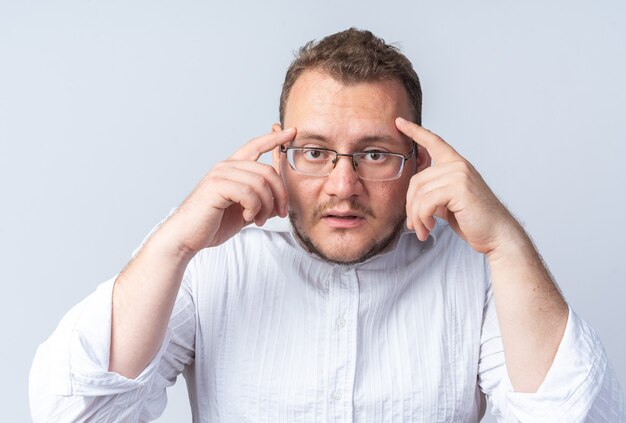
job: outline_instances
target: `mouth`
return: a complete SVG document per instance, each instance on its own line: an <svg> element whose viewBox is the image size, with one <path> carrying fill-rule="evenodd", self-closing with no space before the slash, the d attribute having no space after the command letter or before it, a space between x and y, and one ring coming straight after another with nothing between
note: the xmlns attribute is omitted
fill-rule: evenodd
<svg viewBox="0 0 626 423"><path fill-rule="evenodd" d="M332 228L336 228L345 229L358 227L364 223L366 219L361 213L354 211L341 211L331 210L322 214L321 219L324 223Z"/></svg>

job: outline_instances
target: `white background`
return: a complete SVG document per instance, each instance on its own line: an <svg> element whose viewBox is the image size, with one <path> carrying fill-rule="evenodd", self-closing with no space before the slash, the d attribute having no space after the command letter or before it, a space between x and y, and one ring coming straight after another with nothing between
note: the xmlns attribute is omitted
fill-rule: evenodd
<svg viewBox="0 0 626 423"><path fill-rule="evenodd" d="M278 117L278 100L282 79L295 49L306 42L352 26L370 29L389 42L398 42L419 73L424 91L424 125L443 136L481 171L487 182L527 227L573 308L597 329L623 386L626 382L625 336L626 260L625 248L626 160L626 3L620 1L484 2L415 1L255 2L229 4L204 1L115 1L37 2L0 0L0 245L2 304L0 311L3 421L28 421L27 376L35 349L52 331L64 313L99 284L119 271L150 228L176 206L216 161L225 158L247 140L268 131ZM181 377L161 422L191 421Z"/></svg>

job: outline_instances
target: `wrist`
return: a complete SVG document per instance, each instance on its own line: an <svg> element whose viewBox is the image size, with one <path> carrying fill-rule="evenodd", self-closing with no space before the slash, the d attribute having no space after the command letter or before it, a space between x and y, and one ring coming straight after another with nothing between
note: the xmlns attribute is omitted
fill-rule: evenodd
<svg viewBox="0 0 626 423"><path fill-rule="evenodd" d="M490 263L504 260L508 258L520 258L530 256L536 256L537 253L532 241L526 232L516 220L512 219L500 232L498 239L494 244L494 247L485 253Z"/></svg>
<svg viewBox="0 0 626 423"><path fill-rule="evenodd" d="M174 234L177 232L171 228L167 220L153 235L147 242L145 247L151 251L169 262L177 264L183 264L186 266L197 253L198 251L190 248L182 241L180 241Z"/></svg>

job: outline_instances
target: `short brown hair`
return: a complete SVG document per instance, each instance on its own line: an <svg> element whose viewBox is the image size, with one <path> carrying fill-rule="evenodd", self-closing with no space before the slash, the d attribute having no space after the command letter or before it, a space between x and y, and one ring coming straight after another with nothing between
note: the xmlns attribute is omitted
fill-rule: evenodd
<svg viewBox="0 0 626 423"><path fill-rule="evenodd" d="M280 124L284 125L284 116L286 104L291 88L300 75L306 70L313 69L321 70L343 84L353 84L365 82L396 79L402 83L407 93L416 123L421 124L422 93L419 79L411 63L400 51L397 47L385 43L383 39L377 37L370 31L352 28L330 35L318 41L310 41L298 50L294 59L287 71L280 98L279 113Z"/></svg>

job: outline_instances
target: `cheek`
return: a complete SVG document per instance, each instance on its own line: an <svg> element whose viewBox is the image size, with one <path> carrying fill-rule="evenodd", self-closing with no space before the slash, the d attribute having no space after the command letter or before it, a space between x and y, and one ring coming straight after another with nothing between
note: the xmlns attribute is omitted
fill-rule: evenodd
<svg viewBox="0 0 626 423"><path fill-rule="evenodd" d="M408 180L394 184L388 184L377 187L371 187L369 190L371 207L379 210L381 215L393 215L397 213L397 210L404 210L404 206L406 202L406 195L408 187Z"/></svg>
<svg viewBox="0 0 626 423"><path fill-rule="evenodd" d="M319 180L310 178L302 178L292 174L284 174L283 179L288 195L290 208L294 209L301 216L303 210L313 210L318 201L321 184Z"/></svg>

